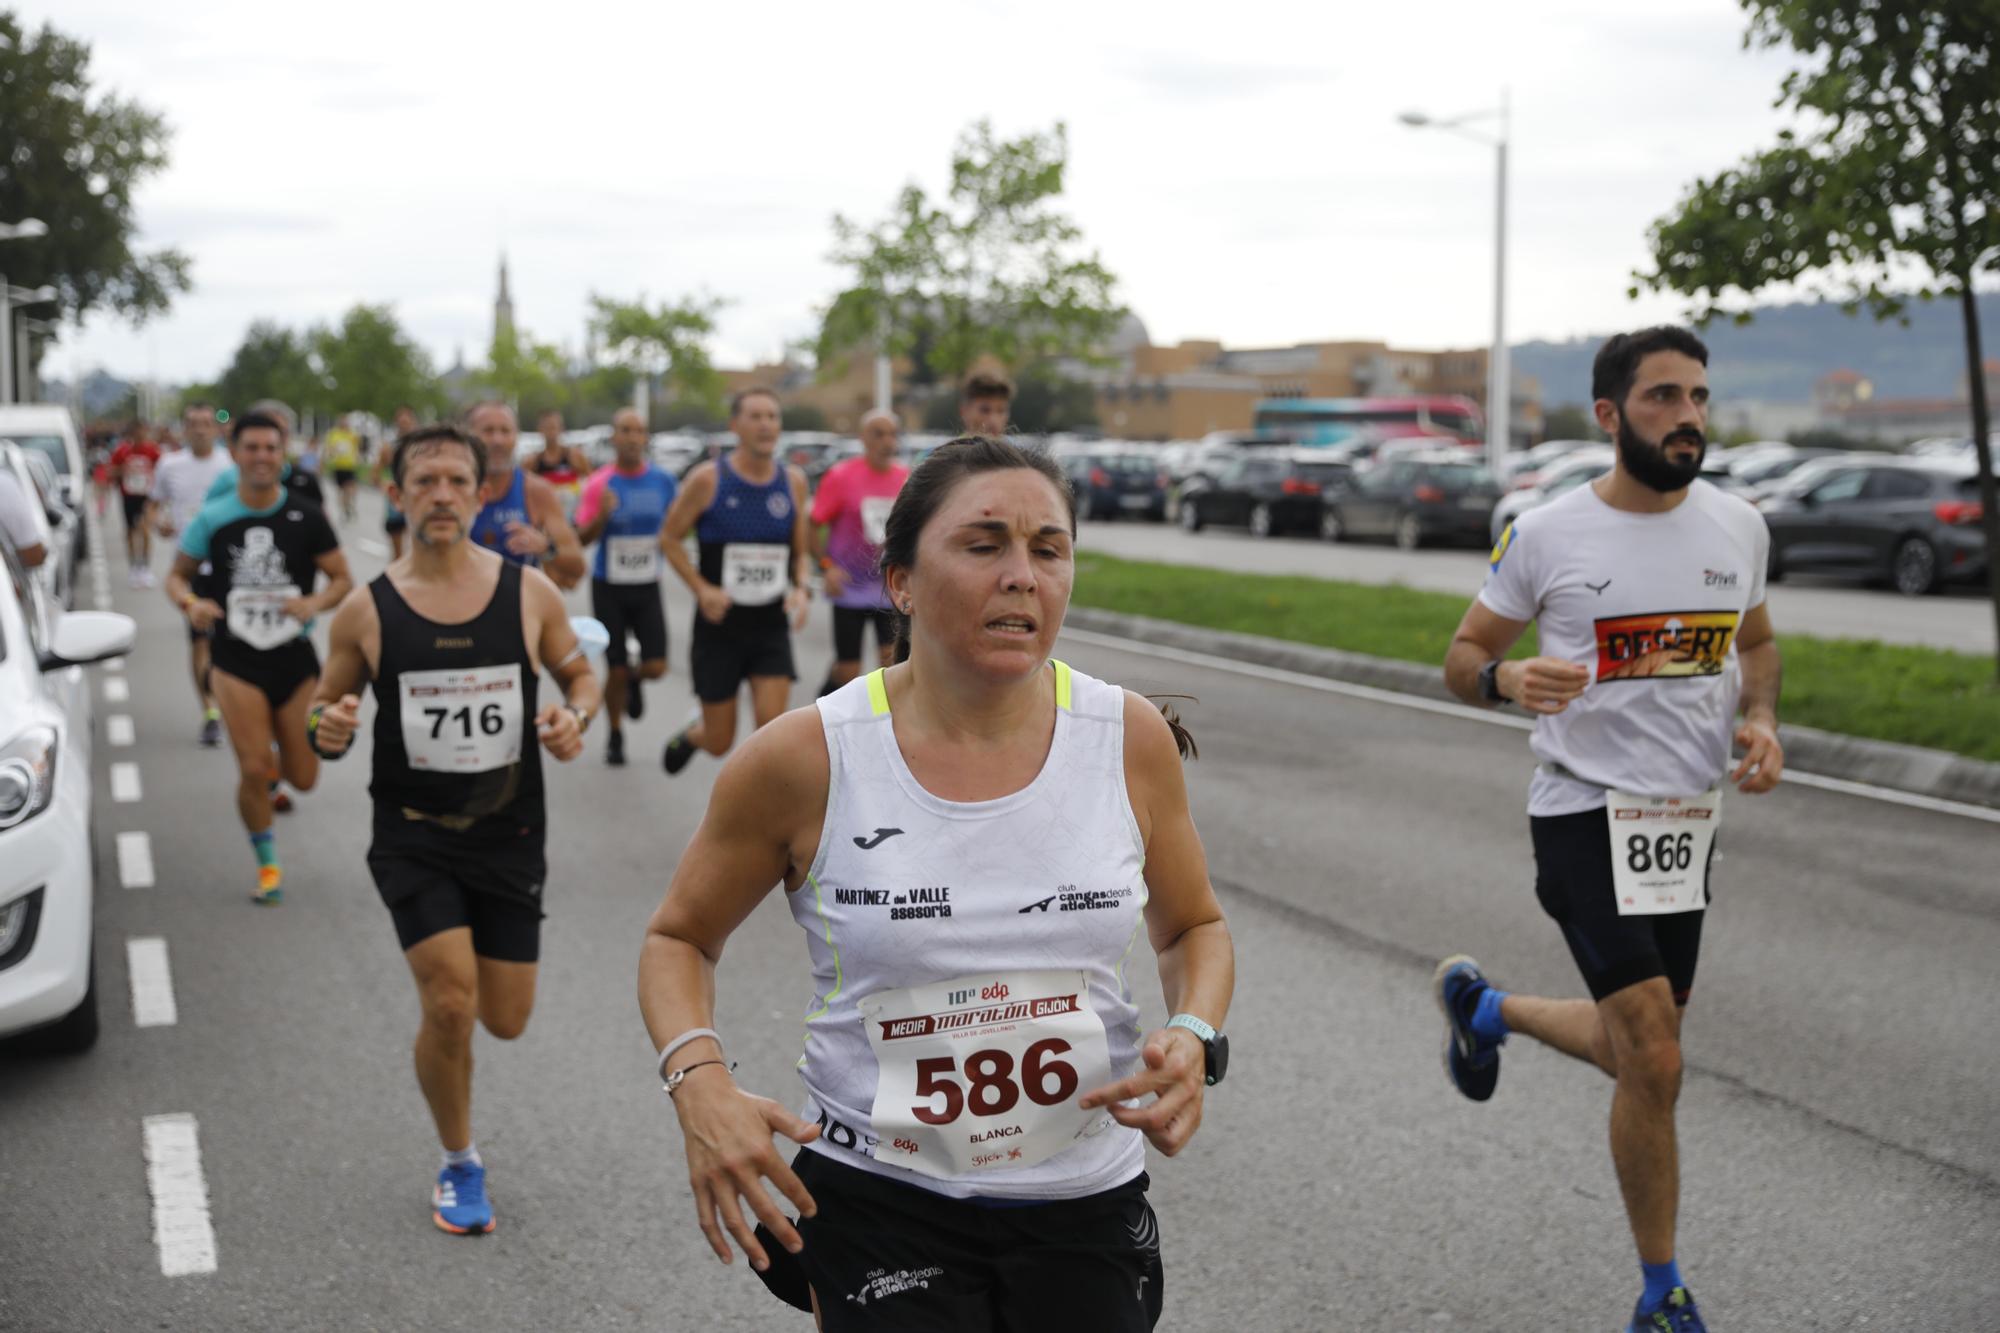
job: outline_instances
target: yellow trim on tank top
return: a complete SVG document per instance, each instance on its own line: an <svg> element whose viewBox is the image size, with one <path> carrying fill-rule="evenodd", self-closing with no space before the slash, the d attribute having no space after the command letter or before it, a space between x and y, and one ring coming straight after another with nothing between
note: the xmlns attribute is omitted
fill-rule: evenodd
<svg viewBox="0 0 2000 1333"><path fill-rule="evenodd" d="M890 713L883 668L878 668L867 676L867 688L872 716L883 716ZM1059 660L1050 659L1055 674L1056 704L1064 711L1072 711L1072 671L1067 664Z"/></svg>

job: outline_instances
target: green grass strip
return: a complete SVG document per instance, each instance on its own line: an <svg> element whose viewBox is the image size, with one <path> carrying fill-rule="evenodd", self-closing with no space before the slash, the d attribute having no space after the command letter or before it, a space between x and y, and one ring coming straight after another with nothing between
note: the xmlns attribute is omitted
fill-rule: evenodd
<svg viewBox="0 0 2000 1333"><path fill-rule="evenodd" d="M1135 561L1085 551L1078 555L1074 602L1081 606L1439 666L1467 604L1465 597L1395 586L1375 586L1297 576L1273 576ZM1785 678L1779 716L1787 722L1840 733L1947 750L1984 760L2000 761L2000 695L1991 658L1919 647L1786 634L1779 624ZM1535 638L1532 627L1513 656L1533 655Z"/></svg>

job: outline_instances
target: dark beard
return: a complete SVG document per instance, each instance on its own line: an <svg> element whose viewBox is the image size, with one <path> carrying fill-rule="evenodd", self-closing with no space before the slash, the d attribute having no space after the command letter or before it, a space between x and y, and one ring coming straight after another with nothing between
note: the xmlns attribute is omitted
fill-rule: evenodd
<svg viewBox="0 0 2000 1333"><path fill-rule="evenodd" d="M1689 430L1676 431L1657 444L1645 440L1634 432L1627 423L1621 420L1615 442L1619 461L1624 470L1643 485L1663 494L1684 490L1699 477L1706 450L1706 439L1700 432ZM1664 448L1669 441L1691 439L1699 446L1693 459L1685 464L1677 464L1668 458Z"/></svg>

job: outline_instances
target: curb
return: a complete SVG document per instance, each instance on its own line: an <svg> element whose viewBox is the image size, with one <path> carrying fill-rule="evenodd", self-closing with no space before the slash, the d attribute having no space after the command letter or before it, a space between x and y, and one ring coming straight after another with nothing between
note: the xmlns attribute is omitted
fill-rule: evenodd
<svg viewBox="0 0 2000 1333"><path fill-rule="evenodd" d="M1446 689L1438 667L1072 605L1065 624L1103 634L1453 703L1462 703ZM1800 726L1780 725L1787 766L1824 777L1888 788L1926 797L2000 809L2000 765L1942 751L1851 736Z"/></svg>

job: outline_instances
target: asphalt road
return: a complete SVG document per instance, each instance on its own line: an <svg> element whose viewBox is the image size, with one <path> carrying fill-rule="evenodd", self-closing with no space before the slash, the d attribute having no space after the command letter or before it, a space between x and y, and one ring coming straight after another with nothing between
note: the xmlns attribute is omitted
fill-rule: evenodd
<svg viewBox="0 0 2000 1333"><path fill-rule="evenodd" d="M605 768L601 735L572 767L550 767L551 871L539 1012L519 1042L479 1041L475 1120L501 1222L492 1237L452 1239L427 1220L437 1148L408 1064L415 998L366 868L366 755L333 766L278 829L288 897L275 911L250 904L252 860L233 811L231 760L197 748L179 624L158 592L128 593L113 555L114 602L142 622L125 703L100 695L98 952L106 1031L94 1052L68 1060L0 1056L0 1329L806 1329L808 1321L772 1301L743 1266L718 1266L693 1226L680 1147L632 995L640 934L717 772L705 757L671 781L651 761L685 707L686 596L670 595L674 666L631 736L633 768ZM1195 811L1240 954L1231 1069L1188 1152L1151 1165L1168 1271L1165 1329L1574 1331L1620 1327L1637 1284L1604 1140L1609 1086L1597 1073L1516 1041L1491 1104L1466 1104L1445 1083L1428 980L1436 956L1467 948L1509 987L1580 994L1559 938L1533 903L1523 802L1529 763L1519 731L1071 640L1063 652L1078 668L1142 689L1184 691L1203 758L1190 769ZM2000 1290L2000 1076L1989 1014L2000 936L1999 825L1801 788L1732 803L1688 1039L1683 1263L1717 1330L1991 1329ZM796 1103L797 1024L808 995L805 947L775 897L734 938L719 975L719 1019L746 1085ZM215 1241L214 1272L165 1277L153 1231L141 1122L175 1112L194 1116ZM178 1014L171 1027L134 1025L126 941L164 939ZM122 889L113 836L149 834L157 886ZM113 803L104 772L114 760L139 765L141 799ZM801 675L820 678L828 632L818 616L802 640ZM107 747L104 715L133 717L134 744ZM354 544L360 574L380 563Z"/></svg>
<svg viewBox="0 0 2000 1333"><path fill-rule="evenodd" d="M1250 573L1302 575L1372 584L1396 584L1471 597L1481 589L1487 569L1486 550L1434 549L1404 552L1387 543L1355 542L1331 544L1302 533L1258 540L1244 530L1208 528L1191 535L1172 525L1130 521L1098 521L1087 524L1082 544L1124 558L1213 567ZM1992 608L1982 589L1955 585L1935 596L1911 599L1890 591L1797 574L1769 589L1769 603L1780 632L1923 645L1991 656L1995 649Z"/></svg>

